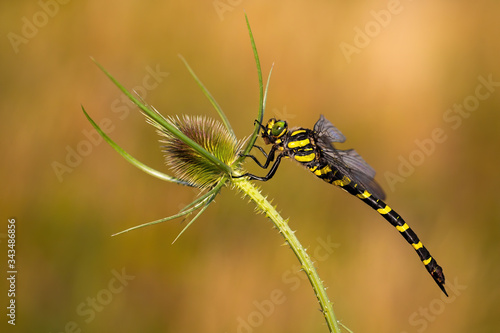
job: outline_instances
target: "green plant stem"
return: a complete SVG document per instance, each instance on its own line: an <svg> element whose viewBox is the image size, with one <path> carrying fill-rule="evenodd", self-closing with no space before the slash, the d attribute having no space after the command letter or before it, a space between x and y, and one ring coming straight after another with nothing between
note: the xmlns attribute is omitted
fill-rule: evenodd
<svg viewBox="0 0 500 333"><path fill-rule="evenodd" d="M330 332L340 333L340 329L333 310L332 304L327 296L325 288L318 274L310 257L295 235L295 232L291 230L288 224L271 204L251 182L244 178L232 178L233 185L248 196L257 206L274 224L279 231L283 236L297 257L312 286L321 307L322 312L329 328Z"/></svg>

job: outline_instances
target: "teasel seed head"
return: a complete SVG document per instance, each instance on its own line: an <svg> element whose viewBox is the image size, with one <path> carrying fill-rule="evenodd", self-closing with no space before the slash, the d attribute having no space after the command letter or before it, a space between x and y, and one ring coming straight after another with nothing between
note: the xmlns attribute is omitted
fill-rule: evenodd
<svg viewBox="0 0 500 333"><path fill-rule="evenodd" d="M165 158L166 163L172 170L176 177L189 183L196 187L204 189L210 188L217 184L225 173L219 167L181 140L168 131L163 129L157 129L158 134L162 136L161 143ZM243 143L242 141L238 141L227 129L223 124L213 119L202 116L193 116L183 115L181 118L177 117L168 117L167 120L181 132L205 149L209 153L213 155L230 167L239 156Z"/></svg>

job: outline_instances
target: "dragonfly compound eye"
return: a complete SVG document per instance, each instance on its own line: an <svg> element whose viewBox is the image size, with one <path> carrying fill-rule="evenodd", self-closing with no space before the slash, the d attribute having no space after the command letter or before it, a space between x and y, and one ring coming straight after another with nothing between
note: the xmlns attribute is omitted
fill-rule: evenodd
<svg viewBox="0 0 500 333"><path fill-rule="evenodd" d="M275 137L279 137L283 135L286 131L287 127L287 125L286 121L277 121L273 126L271 130L271 135Z"/></svg>

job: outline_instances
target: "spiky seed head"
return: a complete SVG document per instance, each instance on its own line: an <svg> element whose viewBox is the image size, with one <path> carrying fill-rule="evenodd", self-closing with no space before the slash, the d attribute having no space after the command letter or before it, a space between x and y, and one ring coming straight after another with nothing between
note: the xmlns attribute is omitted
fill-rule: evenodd
<svg viewBox="0 0 500 333"><path fill-rule="evenodd" d="M161 129L157 131L163 138L160 140L165 157L166 163L172 170L177 178L188 182L194 186L205 189L214 186L224 174L217 166L198 152L168 131ZM225 126L221 123L213 119L202 116L193 116L183 115L182 118L176 117L172 117L166 118L169 122L188 137L198 144L211 154L227 165L232 165L238 157L243 143L238 141L235 137L231 135Z"/></svg>

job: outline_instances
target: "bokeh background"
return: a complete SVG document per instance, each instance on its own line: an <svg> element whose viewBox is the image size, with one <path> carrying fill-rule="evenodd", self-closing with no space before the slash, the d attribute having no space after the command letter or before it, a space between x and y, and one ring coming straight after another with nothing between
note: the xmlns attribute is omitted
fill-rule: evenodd
<svg viewBox="0 0 500 333"><path fill-rule="evenodd" d="M6 277L7 218L15 218L17 226L17 326L6 325L7 285L4 277L1 283L2 332L324 332L328 331L312 291L294 257L270 222L239 194L227 188L197 222L173 246L171 242L184 225L180 219L115 237L109 235L131 226L174 214L198 195L196 190L158 181L125 162L114 150L94 136L81 110L82 103L96 122L104 122L114 140L142 161L166 173L155 132L89 58L94 57L129 89L140 90L147 101L166 115L217 115L177 56L182 54L222 106L240 139L250 135L258 106L258 87L256 70L243 13L250 18L265 77L274 62L266 115L287 119L291 126L312 127L322 113L349 138L342 148L354 148L378 171L377 178L388 194L387 202L408 221L445 270L450 298L444 298L410 247L387 222L360 201L324 183L297 165L285 161L272 181L259 185L289 220L301 240L317 258L318 271L326 283L338 319L355 332L499 332L499 213L498 189L500 80L499 4L495 1L456 2L442 1L204 1L71 1L43 0L0 3L2 44L0 53L1 213L0 239L2 276ZM250 162L247 170L263 173Z"/></svg>

